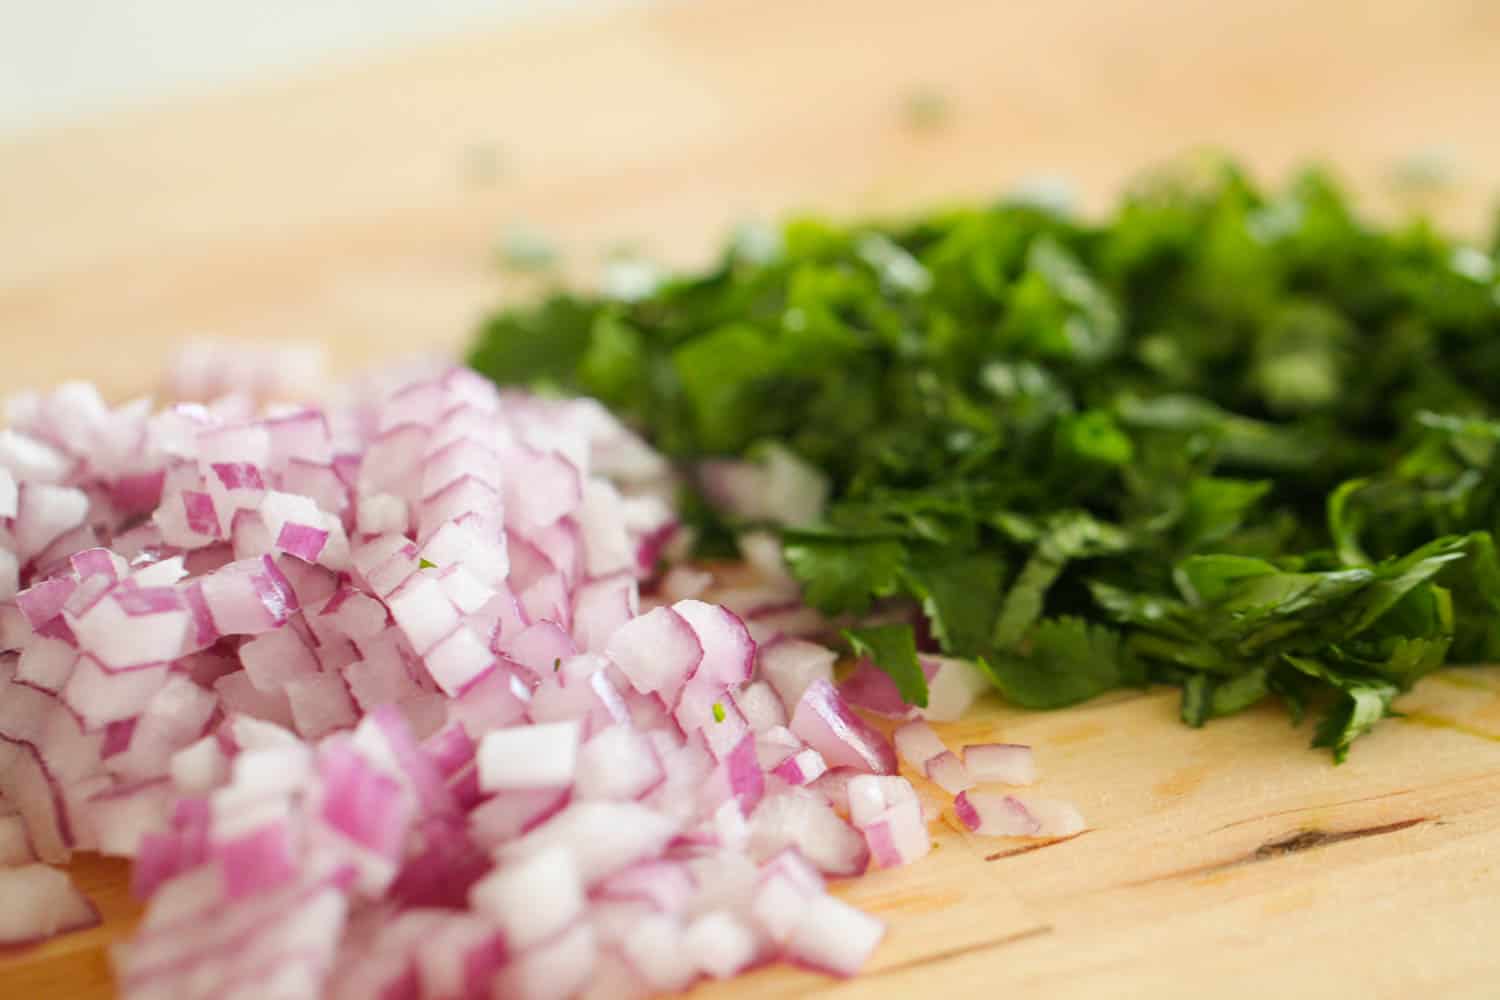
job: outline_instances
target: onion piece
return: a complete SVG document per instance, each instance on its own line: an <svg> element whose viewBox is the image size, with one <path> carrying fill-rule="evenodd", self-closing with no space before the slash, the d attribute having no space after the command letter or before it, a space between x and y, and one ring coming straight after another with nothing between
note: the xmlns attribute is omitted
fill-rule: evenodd
<svg viewBox="0 0 1500 1000"><path fill-rule="evenodd" d="M928 761L948 751L946 747L933 729L925 722L918 720L903 724L894 730L892 737L895 748L900 759L909 767L920 772L925 772Z"/></svg>
<svg viewBox="0 0 1500 1000"><path fill-rule="evenodd" d="M1042 824L1022 800L1015 797L967 791L959 793L954 802L955 810L960 821L970 831L986 836L1042 836Z"/></svg>
<svg viewBox="0 0 1500 1000"><path fill-rule="evenodd" d="M1039 825L1038 836L1062 838L1071 837L1088 829L1087 824L1080 811L1072 804L1061 800L1047 799L1028 799L1025 804Z"/></svg>
<svg viewBox="0 0 1500 1000"><path fill-rule="evenodd" d="M53 936L95 926L101 921L98 912L73 884L66 873L43 864L26 864L18 867L0 868L0 898L6 901L0 909L0 945L21 945L39 942Z"/></svg>
<svg viewBox="0 0 1500 1000"><path fill-rule="evenodd" d="M924 766L924 772L928 778L950 794L956 795L973 787L975 783L973 776L968 772L962 760L950 751L945 751L929 759Z"/></svg>
<svg viewBox="0 0 1500 1000"><path fill-rule="evenodd" d="M832 684L819 678L808 686L797 704L790 726L792 731L820 753L831 766L848 766L879 774L893 774L897 769L896 753L883 735L861 719L845 704Z"/></svg>
<svg viewBox="0 0 1500 1000"><path fill-rule="evenodd" d="M576 777L576 791L581 798L637 799L646 795L665 779L665 770L649 739L629 725L615 725L604 729L584 743L579 753Z"/></svg>
<svg viewBox="0 0 1500 1000"><path fill-rule="evenodd" d="M785 944L785 952L789 961L840 977L851 977L866 962L885 933L884 923L830 895L814 895L806 899Z"/></svg>
<svg viewBox="0 0 1500 1000"><path fill-rule="evenodd" d="M805 789L795 788L764 799L750 817L750 854L763 861L789 848L795 848L822 873L837 876L851 876L863 873L869 863L869 849L862 836L839 816L823 797Z"/></svg>
<svg viewBox="0 0 1500 1000"><path fill-rule="evenodd" d="M470 888L469 897L474 909L492 920L504 936L508 946L515 949L528 948L563 930L582 916L585 904L581 876L573 855L566 849L559 847L547 849L513 863L500 866Z"/></svg>
<svg viewBox="0 0 1500 1000"><path fill-rule="evenodd" d="M698 669L703 659L703 648L691 624L673 609L658 608L629 621L611 636L604 652L622 671L637 691L660 694L669 705L675 704L679 692Z"/></svg>
<svg viewBox="0 0 1500 1000"><path fill-rule="evenodd" d="M834 665L837 659L837 653L822 646L796 639L785 639L760 647L758 662L760 674L776 690L788 714L795 709L808 687L818 680L832 683Z"/></svg>
<svg viewBox="0 0 1500 1000"><path fill-rule="evenodd" d="M505 789L529 790L571 784L577 771L581 729L576 721L510 727L487 733L480 742L477 756L480 789L489 792Z"/></svg>
<svg viewBox="0 0 1500 1000"><path fill-rule="evenodd" d="M916 715L931 721L956 721L965 715L976 698L992 688L985 675L969 661L954 658L934 656L922 656L920 660L928 682L928 706L914 709Z"/></svg>
<svg viewBox="0 0 1500 1000"><path fill-rule="evenodd" d="M1029 785L1035 782L1037 776L1034 755L1031 747L1019 744L992 743L967 745L962 748L963 764L966 771L975 782L994 782L1012 785Z"/></svg>

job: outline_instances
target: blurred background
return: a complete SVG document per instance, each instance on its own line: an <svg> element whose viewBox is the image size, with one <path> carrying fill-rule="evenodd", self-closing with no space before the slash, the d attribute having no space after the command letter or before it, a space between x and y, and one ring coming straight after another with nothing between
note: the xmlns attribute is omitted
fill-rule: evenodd
<svg viewBox="0 0 1500 1000"><path fill-rule="evenodd" d="M215 0L58 0L47 5L0 0L0 390L72 376L95 378L116 395L151 385L165 346L190 335L327 340L343 367L417 348L456 348L497 296L534 294L538 283L503 260L552 253L569 279L592 280L609 255L630 252L673 264L701 260L735 223L800 210L885 214L994 195L1026 183L1096 212L1141 170L1198 149L1225 150L1271 181L1306 161L1329 162L1381 212L1428 211L1462 232L1488 229L1500 172L1500 4L1483 0L1019 0L1014 3L748 0L426 0L263 0L255 5Z"/></svg>

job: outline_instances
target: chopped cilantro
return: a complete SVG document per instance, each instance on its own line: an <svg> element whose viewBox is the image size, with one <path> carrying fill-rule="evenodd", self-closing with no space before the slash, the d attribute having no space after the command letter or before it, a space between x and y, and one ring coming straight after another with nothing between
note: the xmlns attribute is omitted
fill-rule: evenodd
<svg viewBox="0 0 1500 1000"><path fill-rule="evenodd" d="M597 395L678 461L757 455L771 443L820 471L830 490L821 514L782 529L783 555L811 605L854 621L845 638L920 705L927 693L917 653L937 651L977 661L1009 699L1034 708L1068 704L1120 685L1165 682L1182 688L1181 718L1194 727L1275 697L1293 713L1321 712L1314 741L1337 757L1390 710L1393 697L1442 663L1500 659L1500 562L1489 534L1500 521L1500 237L1482 249L1448 240L1422 221L1384 227L1362 218L1327 173L1306 171L1281 190L1264 190L1231 165L1196 162L1144 178L1106 220L1083 220L1045 198L1019 197L896 223L796 220L750 243L740 234L713 268L596 294L565 294L490 318L469 360L495 379ZM683 507L706 545L720 545L746 524L694 494ZM906 606L922 626L863 622Z"/></svg>
<svg viewBox="0 0 1500 1000"><path fill-rule="evenodd" d="M945 126L951 117L952 109L952 102L943 92L929 88L921 88L912 91L905 96L902 103L902 116L907 127L913 131L922 132L937 130Z"/></svg>
<svg viewBox="0 0 1500 1000"><path fill-rule="evenodd" d="M869 659L872 664L892 678L904 702L924 708L928 706L928 690L925 675L918 659L913 631L909 625L891 624L845 630L844 636L855 654Z"/></svg>
<svg viewBox="0 0 1500 1000"><path fill-rule="evenodd" d="M427 569L436 568L437 564L423 557L419 557L419 569Z"/></svg>
<svg viewBox="0 0 1500 1000"><path fill-rule="evenodd" d="M545 234L526 225L516 223L507 227L502 234L497 253L500 263L511 271L546 271L557 263L558 252L555 246Z"/></svg>
<svg viewBox="0 0 1500 1000"><path fill-rule="evenodd" d="M726 718L726 711L722 703L716 701L712 707L712 714L715 722L720 723L724 722Z"/></svg>

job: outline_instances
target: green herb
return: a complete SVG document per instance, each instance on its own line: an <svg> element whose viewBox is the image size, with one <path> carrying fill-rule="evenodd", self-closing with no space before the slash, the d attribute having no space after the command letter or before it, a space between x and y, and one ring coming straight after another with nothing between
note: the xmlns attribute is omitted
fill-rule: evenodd
<svg viewBox="0 0 1500 1000"><path fill-rule="evenodd" d="M508 226L502 234L498 254L501 264L510 270L523 272L548 270L556 264L558 255L555 245L541 232L523 224L516 223Z"/></svg>
<svg viewBox="0 0 1500 1000"><path fill-rule="evenodd" d="M940 91L928 88L922 88L908 93L902 102L902 116L907 127L914 131L924 132L939 129L947 123L952 111L950 99Z"/></svg>
<svg viewBox="0 0 1500 1000"><path fill-rule="evenodd" d="M561 662L561 658L555 658L553 668L554 672L560 671Z"/></svg>
<svg viewBox="0 0 1500 1000"><path fill-rule="evenodd" d="M869 659L871 663L891 677L905 703L925 708L928 704L928 690L925 675L918 660L913 631L909 625L891 624L845 630L843 634L855 654Z"/></svg>
<svg viewBox="0 0 1500 1000"><path fill-rule="evenodd" d="M1398 190L1408 192L1427 192L1440 190L1453 186L1458 172L1454 154L1449 150L1433 147L1416 150L1398 159L1391 167L1390 176L1391 182Z"/></svg>
<svg viewBox="0 0 1500 1000"><path fill-rule="evenodd" d="M712 707L712 714L715 722L720 723L724 722L726 718L726 711L722 703L716 701Z"/></svg>
<svg viewBox="0 0 1500 1000"><path fill-rule="evenodd" d="M419 557L419 569L427 569L436 568L437 564L423 557Z"/></svg>
<svg viewBox="0 0 1500 1000"><path fill-rule="evenodd" d="M786 561L811 604L830 614L890 621L893 604L919 607L925 628L886 624L849 629L848 644L892 675L908 701L926 697L916 651L931 648L978 662L1008 699L1034 708L1070 704L1116 686L1163 682L1182 687L1181 717L1194 727L1269 699L1321 717L1314 740L1341 758L1415 680L1444 663L1500 659L1500 566L1490 534L1500 523L1500 288L1494 251L1451 242L1420 221L1386 228L1360 218L1328 175L1307 171L1278 192L1265 192L1232 166L1198 163L1145 178L1103 222L1075 219L1050 198L1019 197L894 224L793 220L775 237L733 241L716 267L617 294L566 294L491 318L470 357L476 368L498 379L597 395L680 462L729 456L760 462L771 444L821 472L829 497L820 514L773 526L686 498L706 546L751 527L781 529Z"/></svg>

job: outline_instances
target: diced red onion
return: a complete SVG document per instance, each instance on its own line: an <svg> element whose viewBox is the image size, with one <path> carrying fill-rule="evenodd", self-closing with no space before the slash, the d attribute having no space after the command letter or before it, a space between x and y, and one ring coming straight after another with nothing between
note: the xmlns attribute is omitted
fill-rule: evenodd
<svg viewBox="0 0 1500 1000"><path fill-rule="evenodd" d="M907 766L919 772L924 772L928 761L948 750L933 729L925 722L919 720L906 723L896 728L891 736L898 755Z"/></svg>
<svg viewBox="0 0 1500 1000"><path fill-rule="evenodd" d="M818 679L832 683L834 664L838 656L831 650L813 643L791 638L761 646L758 659L760 673L780 696L786 711L790 713L796 708L807 688Z"/></svg>
<svg viewBox="0 0 1500 1000"><path fill-rule="evenodd" d="M1027 807L1039 824L1038 835L1045 837L1070 837L1087 830L1087 825L1080 811L1072 804L1061 800L1045 799L1026 799Z"/></svg>
<svg viewBox="0 0 1500 1000"><path fill-rule="evenodd" d="M808 790L793 788L783 793L763 799L750 818L751 828L750 851L753 857L765 860L788 848L795 848L819 870L829 875L848 876L861 874L868 866L869 852L863 837L835 813L825 798Z"/></svg>
<svg viewBox="0 0 1500 1000"><path fill-rule="evenodd" d="M927 760L923 768L925 775L932 781L950 794L956 795L974 786L975 780L958 756L947 750Z"/></svg>
<svg viewBox="0 0 1500 1000"><path fill-rule="evenodd" d="M1023 801L1015 797L979 792L962 792L955 798L954 807L959 820L971 831L986 836L1040 836L1042 828L1040 822Z"/></svg>
<svg viewBox="0 0 1500 1000"><path fill-rule="evenodd" d="M678 694L687 681L698 669L703 657L703 648L691 625L679 613L667 608L658 608L629 621L614 632L604 650L605 654L620 668L636 690L646 693L659 693L670 704L675 703Z"/></svg>
<svg viewBox="0 0 1500 1000"><path fill-rule="evenodd" d="M576 791L581 798L638 799L647 794L665 779L665 771L655 749L644 735L630 725L615 725L606 728L590 738L580 749L576 777Z"/></svg>
<svg viewBox="0 0 1500 1000"><path fill-rule="evenodd" d="M478 751L479 783L482 790L492 792L503 789L527 790L571 784L576 774L581 730L576 721L502 728L488 733L480 742Z"/></svg>
<svg viewBox="0 0 1500 1000"><path fill-rule="evenodd" d="M115 961L125 996L250 1000L273 995L418 1000L422 995L617 998L680 988L779 959L850 975L881 939L881 925L828 896L821 877L910 862L928 851L927 807L895 772L896 752L850 705L909 716L883 673L834 688L832 650L789 636L826 632L831 623L801 604L772 534L741 540L755 580L727 590L712 573L671 566L640 613L641 586L664 551L682 552L671 467L595 403L498 394L482 377L434 364L364 378L325 409L254 404L279 382L262 368L238 393L152 415L143 401L112 409L87 385L20 397L0 438L0 863L62 862L73 849L132 854L146 918ZM769 452L742 470L770 494L743 497L771 521L821 507L824 485L788 453ZM976 691L968 665L927 657L932 719L961 710ZM896 737L903 760L952 789L963 766L908 725ZM1042 801L1020 806L1042 835L1070 836L1083 822L1070 805ZM198 388L230 389L223 351L195 360ZM27 938L69 928L30 912ZM959 796L959 813L978 816L986 798Z"/></svg>
<svg viewBox="0 0 1500 1000"><path fill-rule="evenodd" d="M967 745L962 748L963 765L969 776L977 783L993 782L1011 785L1028 785L1034 783L1037 775L1032 747L1019 744L990 743Z"/></svg>
<svg viewBox="0 0 1500 1000"><path fill-rule="evenodd" d="M701 662L697 674L725 685L746 683L752 675L756 660L756 646L740 618L725 608L695 600L682 600L673 605L672 609L686 621L697 637L701 651Z"/></svg>
<svg viewBox="0 0 1500 1000"><path fill-rule="evenodd" d="M470 899L475 910L491 919L504 936L507 945L515 950L529 948L564 930L583 915L585 903L581 876L573 855L563 846L544 850L497 868L470 889Z"/></svg>
<svg viewBox="0 0 1500 1000"><path fill-rule="evenodd" d="M789 960L816 970L843 977L853 976L871 955L886 931L883 923L834 897L826 895L813 895L807 899L786 942L786 952Z"/></svg>
<svg viewBox="0 0 1500 1000"><path fill-rule="evenodd" d="M0 909L0 945L14 945L34 943L55 935L94 926L101 922L97 910L73 885L66 873L42 864L25 864L18 867L0 868L0 898L6 902Z"/></svg>
<svg viewBox="0 0 1500 1000"><path fill-rule="evenodd" d="M891 774L897 770L896 754L883 735L850 710L831 683L825 680L817 680L808 686L797 705L790 726L793 732L821 753L830 766L848 766L880 774Z"/></svg>
<svg viewBox="0 0 1500 1000"><path fill-rule="evenodd" d="M973 664L961 659L933 656L921 656L921 661L928 683L928 706L914 710L916 714L930 721L956 721L965 715L977 696L990 688L989 682Z"/></svg>
<svg viewBox="0 0 1500 1000"><path fill-rule="evenodd" d="M677 823L636 802L574 802L530 832L500 848L497 858L503 862L526 857L551 847L560 846L572 850L583 881L591 885L628 865L659 854L679 831Z"/></svg>

